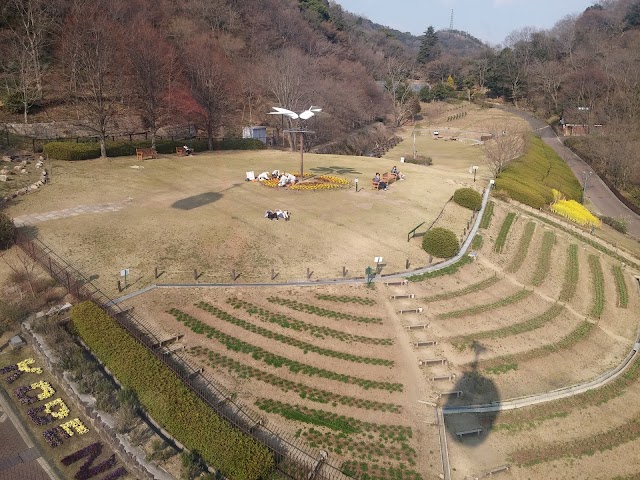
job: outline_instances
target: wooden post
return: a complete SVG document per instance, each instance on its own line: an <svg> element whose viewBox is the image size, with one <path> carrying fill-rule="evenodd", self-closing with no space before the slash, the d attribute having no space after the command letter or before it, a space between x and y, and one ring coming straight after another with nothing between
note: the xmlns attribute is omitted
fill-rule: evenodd
<svg viewBox="0 0 640 480"><path fill-rule="evenodd" d="M196 281L197 283L198 278L198 274L197 269L194 269L194 281Z"/></svg>
<svg viewBox="0 0 640 480"><path fill-rule="evenodd" d="M304 180L303 164L304 146L304 133L300 131L300 181Z"/></svg>
<svg viewBox="0 0 640 480"><path fill-rule="evenodd" d="M235 283L237 277L236 275L236 271L234 268L231 273L232 273L232 278Z"/></svg>
<svg viewBox="0 0 640 480"><path fill-rule="evenodd" d="M342 276L345 277L346 277L347 273L347 270L345 266L343 266L342 269Z"/></svg>
<svg viewBox="0 0 640 480"><path fill-rule="evenodd" d="M272 267L271 274L271 280L273 281L277 276L277 274L273 268Z"/></svg>
<svg viewBox="0 0 640 480"><path fill-rule="evenodd" d="M119 280L118 279L117 284L118 292L122 292L121 281Z"/></svg>
<svg viewBox="0 0 640 480"><path fill-rule="evenodd" d="M408 270L410 267L410 263L409 259L406 259L406 263L405 268L406 269Z"/></svg>
<svg viewBox="0 0 640 480"><path fill-rule="evenodd" d="M158 267L155 267L154 276L156 280L158 277Z"/></svg>
<svg viewBox="0 0 640 480"><path fill-rule="evenodd" d="M311 279L310 278L312 274L312 272L310 272L310 268L308 266L307 269L307 279Z"/></svg>

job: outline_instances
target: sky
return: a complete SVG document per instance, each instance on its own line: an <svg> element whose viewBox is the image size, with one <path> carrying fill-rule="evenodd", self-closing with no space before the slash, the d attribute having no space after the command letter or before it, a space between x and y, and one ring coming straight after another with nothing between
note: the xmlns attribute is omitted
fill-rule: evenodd
<svg viewBox="0 0 640 480"><path fill-rule="evenodd" d="M448 29L451 21L451 12L453 8L453 28L467 32L492 46L502 44L507 36L513 31L528 27L547 30L565 16L582 12L597 1L593 0L336 0L346 11L363 16L376 23L416 35L422 35L431 24L435 30Z"/></svg>

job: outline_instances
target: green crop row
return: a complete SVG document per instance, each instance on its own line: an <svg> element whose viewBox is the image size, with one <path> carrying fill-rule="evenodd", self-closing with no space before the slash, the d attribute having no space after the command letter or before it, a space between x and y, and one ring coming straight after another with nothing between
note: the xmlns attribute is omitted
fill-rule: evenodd
<svg viewBox="0 0 640 480"><path fill-rule="evenodd" d="M477 233L476 234L473 239L471 245L471 249L477 251L481 249L484 243L484 239L482 235L481 235Z"/></svg>
<svg viewBox="0 0 640 480"><path fill-rule="evenodd" d="M315 294L316 298L323 300L336 302L343 303L352 303L371 306L376 304L375 300L370 298L353 296L347 296L343 295L341 296L325 294Z"/></svg>
<svg viewBox="0 0 640 480"><path fill-rule="evenodd" d="M348 461L343 463L341 468L342 472L351 477L370 480L422 480L423 477L417 472L413 470L402 467L398 468L380 466L376 464L354 461Z"/></svg>
<svg viewBox="0 0 640 480"><path fill-rule="evenodd" d="M285 418L328 428L348 434L361 433L376 433L385 440L391 442L404 442L413 437L411 427L396 425L381 424L366 422L350 417L323 410L312 409L302 405L293 405L270 399L258 398L255 403L257 407L266 412L279 414Z"/></svg>
<svg viewBox="0 0 640 480"><path fill-rule="evenodd" d="M556 238L554 233L550 231L544 232L541 249L537 262L537 267L531 281L532 285L539 286L543 283L550 269L552 250L556 242Z"/></svg>
<svg viewBox="0 0 640 480"><path fill-rule="evenodd" d="M208 464L220 470L225 477L235 479L252 479L265 478L274 467L274 459L268 448L233 427L214 413L212 409L183 383L178 377L124 330L101 308L90 302L84 302L72 307L71 319L80 337L113 374L124 387L133 390L148 413L188 449L197 451Z"/></svg>
<svg viewBox="0 0 640 480"><path fill-rule="evenodd" d="M167 312L175 317L175 318L196 333L205 335L209 338L214 338L231 350L251 355L256 360L260 360L276 368L285 366L293 373L300 373L310 376L317 376L344 383L357 385L365 389L377 389L386 390L391 392L403 390L403 385L399 383L384 382L366 379L338 373L319 368L277 355L222 332L177 309L173 308Z"/></svg>
<svg viewBox="0 0 640 480"><path fill-rule="evenodd" d="M595 255L590 255L588 260L592 276L594 297L593 300L593 306L591 310L590 315L594 317L600 318L604 310L605 297L604 296L604 276L599 257Z"/></svg>
<svg viewBox="0 0 640 480"><path fill-rule="evenodd" d="M330 310L311 305L298 302L294 300L277 297L267 297L269 302L287 307L297 311L313 314L318 316L331 318L339 320L347 320L365 323L383 324L383 318L371 317L363 317Z"/></svg>
<svg viewBox="0 0 640 480"><path fill-rule="evenodd" d="M618 300L617 305L621 308L627 308L629 299L628 294L627 286L625 281L624 274L621 267L616 265L617 266L613 266L613 272L615 280Z"/></svg>
<svg viewBox="0 0 640 480"><path fill-rule="evenodd" d="M313 352L321 355L340 359L352 362L393 367L394 363L392 360L370 357L359 356L348 353L324 348L281 334L272 331L235 317L224 311L206 302L202 301L194 304L199 308L215 316L219 319L237 326L251 332L262 336L297 348L306 352Z"/></svg>
<svg viewBox="0 0 640 480"><path fill-rule="evenodd" d="M465 254L462 258L453 264L441 269L414 275L407 277L407 280L414 282L418 282L433 278L451 274L455 274L459 269L468 264L474 260L469 256Z"/></svg>
<svg viewBox="0 0 640 480"><path fill-rule="evenodd" d="M461 351L471 347L475 341L488 338L503 338L528 332L540 328L555 318L564 311L564 307L559 304L554 304L546 311L524 322L501 328L457 337L453 337L450 341L454 347Z"/></svg>
<svg viewBox="0 0 640 480"><path fill-rule="evenodd" d="M347 435L341 432L327 431L322 432L311 426L307 431L300 430L301 437L312 447L321 447L342 456L347 456L351 459L364 460L375 462L383 460L385 464L391 465L390 460L395 460L403 466L408 465L416 465L417 452L405 441L401 445L385 443L382 439L369 435L363 439L363 435Z"/></svg>
<svg viewBox="0 0 640 480"><path fill-rule="evenodd" d="M534 292L530 290L523 289L510 296L488 304L479 305L463 309L442 313L437 316L440 319L460 318L461 317L475 315L481 313L513 304L523 300Z"/></svg>
<svg viewBox="0 0 640 480"><path fill-rule="evenodd" d="M428 302L432 302L451 299L483 290L495 284L501 280L497 275L493 276L458 290L446 292L439 294L423 298L423 301Z"/></svg>
<svg viewBox="0 0 640 480"><path fill-rule="evenodd" d="M201 346L190 347L189 353L197 357L205 357L207 365L213 368L225 368L230 372L244 379L255 379L274 386L286 392L292 391L298 394L301 398L318 403L340 405L368 410L396 413L400 413L402 409L398 404L386 403L342 395L308 386L304 384L295 382L250 366Z"/></svg>
<svg viewBox="0 0 640 480"><path fill-rule="evenodd" d="M640 269L640 264L626 258L611 250L590 238L584 236L576 232L571 228L565 226L551 220L543 216L537 215L533 213L527 213L530 215L573 236L583 242L591 246L597 250L623 263L625 263L637 269Z"/></svg>
<svg viewBox="0 0 640 480"><path fill-rule="evenodd" d="M236 309L244 309L251 315L256 315L266 322L277 324L285 328L290 328L297 331L306 331L319 338L331 337L344 342L353 342L377 345L392 345L395 340L388 338L376 338L357 335L337 330L328 327L305 322L282 314L273 312L237 298L229 298L226 302Z"/></svg>
<svg viewBox="0 0 640 480"><path fill-rule="evenodd" d="M507 269L508 272L513 273L517 272L522 265L528 253L528 251L535 229L535 222L528 222L520 239L517 249L516 254L511 263Z"/></svg>
<svg viewBox="0 0 640 480"><path fill-rule="evenodd" d="M508 364L516 364L546 355L557 352L561 350L570 348L587 337L591 332L594 326L591 322L583 321L573 331L556 343L547 345L517 354L498 357L485 361L481 362L483 368L488 369L500 368L501 365Z"/></svg>
<svg viewBox="0 0 640 480"><path fill-rule="evenodd" d="M486 229L489 228L493 214L494 214L494 208L495 204L493 201L489 201L487 204L480 223L480 228Z"/></svg>
<svg viewBox="0 0 640 480"><path fill-rule="evenodd" d="M508 213L508 214L503 222L494 246L494 252L501 253L503 249L506 242L507 236L516 216L517 215L513 212Z"/></svg>
<svg viewBox="0 0 640 480"><path fill-rule="evenodd" d="M579 275L579 271L578 248L576 244L571 244L568 248L567 264L565 271L565 278L563 286L558 299L561 301L569 302L574 296L576 292Z"/></svg>

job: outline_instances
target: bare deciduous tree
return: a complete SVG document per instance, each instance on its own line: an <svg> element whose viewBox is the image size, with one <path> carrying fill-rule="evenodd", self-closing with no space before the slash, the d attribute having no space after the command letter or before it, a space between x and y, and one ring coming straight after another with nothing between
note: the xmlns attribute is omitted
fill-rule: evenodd
<svg viewBox="0 0 640 480"><path fill-rule="evenodd" d="M132 99L140 114L144 127L150 130L152 144L155 148L156 133L162 122L168 119L171 112L166 97L168 91L176 75L176 56L174 50L165 40L156 29L141 21L132 23L130 29L137 33L126 46L129 70L131 74Z"/></svg>
<svg viewBox="0 0 640 480"><path fill-rule="evenodd" d="M484 147L485 162L495 177L502 172L508 163L523 154L525 145L523 132L510 130L508 125L496 125L491 129L492 139L485 141Z"/></svg>
<svg viewBox="0 0 640 480"><path fill-rule="evenodd" d="M202 108L202 122L207 135L209 150L213 149L213 140L216 128L222 125L222 116L230 105L229 96L231 85L230 67L220 47L212 34L206 33L195 38L187 54L186 73L190 84L193 97Z"/></svg>
<svg viewBox="0 0 640 480"><path fill-rule="evenodd" d="M106 141L108 132L124 91L122 77L126 72L118 54L119 34L120 27L109 18L108 13L111 3L98 1L77 4L65 25L63 43L63 54L71 91L71 97L76 105L78 118L82 126L94 131L99 140L102 158L106 158Z"/></svg>
<svg viewBox="0 0 640 480"><path fill-rule="evenodd" d="M412 110L416 104L411 102L413 94L408 84L408 80L411 75L411 69L408 63L392 58L387 58L387 65L385 83L385 89L393 103L394 111L394 123L397 127L401 125L410 118Z"/></svg>

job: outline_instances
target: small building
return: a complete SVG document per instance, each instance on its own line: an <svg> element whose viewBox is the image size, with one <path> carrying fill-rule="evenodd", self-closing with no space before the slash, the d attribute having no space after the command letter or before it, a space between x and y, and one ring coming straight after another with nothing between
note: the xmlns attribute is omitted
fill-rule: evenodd
<svg viewBox="0 0 640 480"><path fill-rule="evenodd" d="M590 129L589 120L591 116L590 111L588 107L579 107L576 109L572 109L564 111L559 122L563 136L580 136L590 134ZM592 127L597 128L602 127L602 123L594 123Z"/></svg>
<svg viewBox="0 0 640 480"><path fill-rule="evenodd" d="M267 139L266 126L248 126L243 128L243 133L242 137L246 139L247 138L255 139L259 140L266 145Z"/></svg>

